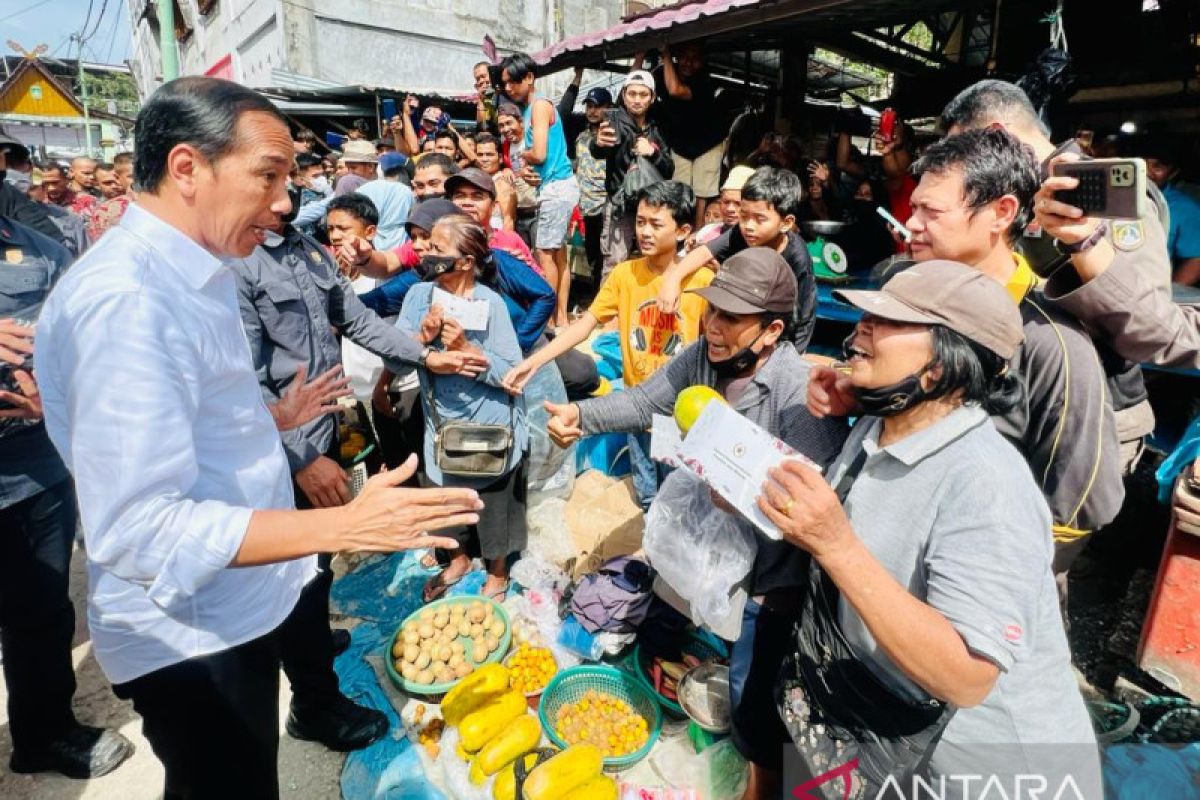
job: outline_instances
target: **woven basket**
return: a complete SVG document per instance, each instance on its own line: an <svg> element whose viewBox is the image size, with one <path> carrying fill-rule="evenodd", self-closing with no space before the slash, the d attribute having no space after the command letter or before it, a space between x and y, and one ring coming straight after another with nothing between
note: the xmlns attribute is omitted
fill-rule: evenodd
<svg viewBox="0 0 1200 800"><path fill-rule="evenodd" d="M539 720L547 736L557 747L564 749L570 745L557 735L553 722L561 706L579 701L589 689L601 692L624 701L647 722L648 737L644 747L625 756L604 759L604 767L609 770L625 770L647 756L659 737L662 725L662 714L658 703L652 692L645 687L637 677L621 670L606 666L579 666L562 671L552 680L543 693L538 710Z"/></svg>

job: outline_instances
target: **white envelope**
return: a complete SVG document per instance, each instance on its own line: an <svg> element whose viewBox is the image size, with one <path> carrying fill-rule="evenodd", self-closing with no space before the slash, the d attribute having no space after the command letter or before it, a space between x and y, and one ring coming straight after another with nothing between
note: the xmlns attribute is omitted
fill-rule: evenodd
<svg viewBox="0 0 1200 800"><path fill-rule="evenodd" d="M722 402L710 402L685 437L679 451L680 460L769 538L779 540L783 535L758 507L756 500L768 478L768 470L787 460L800 460L820 472L820 468L804 456Z"/></svg>
<svg viewBox="0 0 1200 800"><path fill-rule="evenodd" d="M466 330L473 331L486 331L489 315L489 301L485 299L469 299L456 296L436 286L433 290L431 304L436 304L441 306L445 315L453 319Z"/></svg>

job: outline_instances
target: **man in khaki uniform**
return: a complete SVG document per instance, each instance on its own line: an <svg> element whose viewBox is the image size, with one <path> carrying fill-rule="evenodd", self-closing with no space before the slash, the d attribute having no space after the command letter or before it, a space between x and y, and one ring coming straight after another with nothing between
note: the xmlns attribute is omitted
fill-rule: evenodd
<svg viewBox="0 0 1200 800"><path fill-rule="evenodd" d="M1108 378L1109 393L1114 410L1124 472L1131 472L1141 451L1143 439L1154 430L1154 419L1138 362L1147 360L1123 350L1118 333L1123 329L1094 320L1089 312L1061 299L1063 278L1075 279L1066 263L1076 258L1069 252L1074 242L1083 242L1095 228L1078 237L1059 237L1038 211L1042 194L1035 203L1036 220L1029 224L1016 246L1037 274L1050 279L1043 289L1045 298L1077 317L1092 332ZM1075 139L1056 147L1024 91L1013 84L997 80L983 80L962 91L943 110L940 123L948 134L997 125L1006 129L1034 152L1041 165L1043 179L1048 178L1053 162L1083 157ZM1149 186L1145 215L1138 220L1114 221L1104 230L1106 248L1133 264L1145 289L1170 305L1171 266L1166 254L1167 207L1159 191Z"/></svg>

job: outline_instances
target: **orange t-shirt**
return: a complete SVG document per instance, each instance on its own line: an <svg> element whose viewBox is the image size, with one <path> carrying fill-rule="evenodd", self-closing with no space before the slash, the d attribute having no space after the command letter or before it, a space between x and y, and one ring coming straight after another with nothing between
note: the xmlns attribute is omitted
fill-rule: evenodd
<svg viewBox="0 0 1200 800"><path fill-rule="evenodd" d="M709 286L715 273L703 267L684 282L679 311L672 315L660 313L655 303L663 276L651 268L645 257L619 263L603 284L589 310L602 324L616 317L618 321L625 388L631 388L643 381L685 347L699 337L706 300L686 290Z"/></svg>

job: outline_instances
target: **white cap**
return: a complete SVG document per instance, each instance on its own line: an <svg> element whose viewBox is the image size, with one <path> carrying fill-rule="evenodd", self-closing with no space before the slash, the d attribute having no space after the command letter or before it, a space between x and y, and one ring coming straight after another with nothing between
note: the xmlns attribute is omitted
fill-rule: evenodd
<svg viewBox="0 0 1200 800"><path fill-rule="evenodd" d="M656 85L654 77L649 71L643 70L632 70L626 77L622 86L622 92L626 88L632 85L638 85L645 86L651 90L652 94L656 95Z"/></svg>

